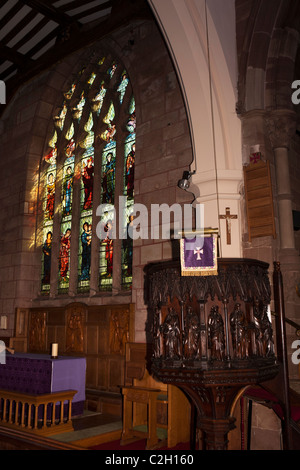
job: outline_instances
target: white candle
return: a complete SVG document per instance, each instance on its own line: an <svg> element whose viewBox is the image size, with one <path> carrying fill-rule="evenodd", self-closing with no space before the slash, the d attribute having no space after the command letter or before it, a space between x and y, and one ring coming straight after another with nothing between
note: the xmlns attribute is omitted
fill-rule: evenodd
<svg viewBox="0 0 300 470"><path fill-rule="evenodd" d="M58 355L58 343L52 343L51 352L51 354L52 358L56 358Z"/></svg>
<svg viewBox="0 0 300 470"><path fill-rule="evenodd" d="M7 328L7 317L6 315L2 315L0 318L0 329L2 329L6 330Z"/></svg>

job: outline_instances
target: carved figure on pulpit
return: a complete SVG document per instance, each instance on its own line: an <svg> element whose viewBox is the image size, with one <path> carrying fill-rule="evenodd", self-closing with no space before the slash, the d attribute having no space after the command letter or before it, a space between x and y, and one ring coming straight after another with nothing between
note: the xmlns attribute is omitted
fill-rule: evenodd
<svg viewBox="0 0 300 470"><path fill-rule="evenodd" d="M168 313L161 327L162 337L163 335L164 354L165 358L170 359L178 358L180 351L180 336L179 319L177 314L174 308L170 308Z"/></svg>
<svg viewBox="0 0 300 470"><path fill-rule="evenodd" d="M154 357L160 357L161 353L161 341L160 320L160 311L157 307L155 310L154 316L153 327L153 351Z"/></svg>
<svg viewBox="0 0 300 470"><path fill-rule="evenodd" d="M238 359L242 359L249 356L249 341L247 324L244 312L240 309L241 305L237 303L234 308L234 310L230 316L230 324L234 356Z"/></svg>
<svg viewBox="0 0 300 470"><path fill-rule="evenodd" d="M263 352L264 356L272 356L274 355L274 351L273 332L272 325L269 319L268 312L268 305L264 305L263 307L261 323L262 335Z"/></svg>
<svg viewBox="0 0 300 470"><path fill-rule="evenodd" d="M208 347L211 351L211 358L217 360L223 360L225 356L225 347L224 324L223 319L218 310L220 308L216 305L211 308L211 310L208 319Z"/></svg>
<svg viewBox="0 0 300 470"><path fill-rule="evenodd" d="M260 308L260 304L259 300L256 299L254 302L253 313L254 326L254 330L256 349L256 354L260 356L264 356L263 348L263 344L262 323L262 309Z"/></svg>
<svg viewBox="0 0 300 470"><path fill-rule="evenodd" d="M187 312L185 320L184 335L184 352L185 358L197 358L199 355L199 348L200 326L200 321L198 315L194 312L190 306L187 308Z"/></svg>

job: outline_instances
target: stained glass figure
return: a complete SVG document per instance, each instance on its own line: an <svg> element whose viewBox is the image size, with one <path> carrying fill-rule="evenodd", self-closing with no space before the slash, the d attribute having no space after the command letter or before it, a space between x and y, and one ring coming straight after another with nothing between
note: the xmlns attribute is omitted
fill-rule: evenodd
<svg viewBox="0 0 300 470"><path fill-rule="evenodd" d="M70 88L67 92L64 93L64 97L68 100L70 100L72 97L74 93L76 88L76 84L74 83L73 82Z"/></svg>
<svg viewBox="0 0 300 470"><path fill-rule="evenodd" d="M71 152L71 155L66 158L63 169L63 179L62 196L63 216L70 216L72 209L72 194L73 190L74 168L74 156ZM68 146L65 153L70 152L70 148Z"/></svg>
<svg viewBox="0 0 300 470"><path fill-rule="evenodd" d="M67 158L75 157L74 156L75 147L76 147L74 139L70 138L70 139L65 148L65 154Z"/></svg>
<svg viewBox="0 0 300 470"><path fill-rule="evenodd" d="M81 237L81 270L80 281L85 281L90 279L91 254L92 229L92 226L90 222L86 220L83 224L82 228Z"/></svg>
<svg viewBox="0 0 300 470"><path fill-rule="evenodd" d="M69 281L69 262L70 254L71 234L71 230L68 226L61 235L60 247L59 258L59 288L67 288Z"/></svg>
<svg viewBox="0 0 300 470"><path fill-rule="evenodd" d="M126 204L124 218L124 228L125 234L122 245L122 288L129 288L132 283L132 266L133 244L132 234L134 195L134 179L135 157L135 132L136 128L135 113L135 101L132 97L129 107L129 116L126 127L129 133L125 140L124 151L124 188L123 192L126 197Z"/></svg>
<svg viewBox="0 0 300 470"><path fill-rule="evenodd" d="M108 111L103 120L103 122L109 125L111 125L111 124L115 117L115 109L113 104L111 101Z"/></svg>
<svg viewBox="0 0 300 470"><path fill-rule="evenodd" d="M113 215L107 212L105 223L104 221L104 233L106 234L105 238L101 241L100 248L100 290L111 290L112 286L113 270L113 257L114 253L113 234L113 226L114 222Z"/></svg>
<svg viewBox="0 0 300 470"><path fill-rule="evenodd" d="M122 74L121 82L118 87L117 90L119 93L119 100L122 105L123 101L127 86L128 86L129 80L127 76L127 72L125 70Z"/></svg>
<svg viewBox="0 0 300 470"><path fill-rule="evenodd" d="M113 103L111 103L107 113L102 121L108 125L108 128L100 135L101 139L108 143L112 141L115 137L116 131L116 126L113 122L113 121L115 117L115 109Z"/></svg>
<svg viewBox="0 0 300 470"><path fill-rule="evenodd" d="M48 163L51 164L55 164L57 156L57 148L55 145L54 148L52 148L48 154L44 156L44 160Z"/></svg>
<svg viewBox="0 0 300 470"><path fill-rule="evenodd" d="M57 147L56 142L57 144L57 134L56 130L55 130L52 137L49 142L48 144L51 149L44 157L44 160L51 165L55 165L56 164L57 152Z"/></svg>
<svg viewBox="0 0 300 470"><path fill-rule="evenodd" d="M116 151L116 147L115 143L111 143L106 146L103 152L102 159L103 164L102 171L102 203L106 203L113 204L114 202L115 180L115 165Z"/></svg>
<svg viewBox="0 0 300 470"><path fill-rule="evenodd" d="M96 77L96 73L93 72L90 76L87 82L87 83L89 86L90 87L91 87Z"/></svg>
<svg viewBox="0 0 300 470"><path fill-rule="evenodd" d="M98 92L92 100L92 109L95 113L96 111L98 116L99 115L102 108L103 103L107 90L105 87L105 85L104 81L102 81L99 92Z"/></svg>
<svg viewBox="0 0 300 470"><path fill-rule="evenodd" d="M85 154L90 153L88 152L93 153L94 134L91 130L90 132L87 133L83 139L84 140L79 141L79 146L82 148L86 149Z"/></svg>
<svg viewBox="0 0 300 470"><path fill-rule="evenodd" d="M50 284L51 264L52 239L52 231L48 231L46 235L46 238L43 244L42 250L43 252L43 265L42 284L45 285Z"/></svg>
<svg viewBox="0 0 300 470"><path fill-rule="evenodd" d="M88 216L83 216L80 220L79 248L78 269L78 292L83 293L89 291L90 285L91 256L92 238L92 215Z"/></svg>
<svg viewBox="0 0 300 470"><path fill-rule="evenodd" d="M126 192L128 198L133 198L134 190L134 178L135 156L135 142L130 139L131 140L127 143L125 147L127 156L126 155L125 177L125 194Z"/></svg>
<svg viewBox="0 0 300 470"><path fill-rule="evenodd" d="M48 175L47 180L47 193L46 202L45 215L49 218L47 219L52 220L54 215L54 211L55 193L55 176L54 172L50 172Z"/></svg>
<svg viewBox="0 0 300 470"><path fill-rule="evenodd" d="M74 123L72 122L68 130L66 131L65 136L66 140L70 141L73 138L74 134Z"/></svg>
<svg viewBox="0 0 300 470"><path fill-rule="evenodd" d="M107 72L110 78L112 78L117 68L117 63L115 62L113 62L111 66L108 70Z"/></svg>
<svg viewBox="0 0 300 470"><path fill-rule="evenodd" d="M129 109L129 117L127 121L126 127L129 132L131 133L135 133L136 127L136 121L135 106L135 102L134 98L132 98Z"/></svg>
<svg viewBox="0 0 300 470"><path fill-rule="evenodd" d="M43 294L48 294L50 290L51 257L52 247L53 222L55 198L56 164L48 164L43 178L44 184L43 216L42 243L42 285L41 289Z"/></svg>
<svg viewBox="0 0 300 470"><path fill-rule="evenodd" d="M94 171L94 161L93 156L89 156L89 157L83 159L82 162L82 183L84 196L83 205L83 210L87 210L92 208L93 194Z"/></svg>
<svg viewBox="0 0 300 470"><path fill-rule="evenodd" d="M104 141L109 142L113 139L116 133L116 128L115 124L113 124L108 126L108 129L101 134L101 137Z"/></svg>
<svg viewBox="0 0 300 470"><path fill-rule="evenodd" d="M90 132L92 129L94 124L93 120L93 116L92 113L90 113L87 121L85 125L84 124L84 129L86 132Z"/></svg>
<svg viewBox="0 0 300 470"><path fill-rule="evenodd" d="M80 121L82 114L83 110L86 100L84 94L84 90L81 94L79 101L76 106L72 109L72 114L74 119Z"/></svg>
<svg viewBox="0 0 300 470"><path fill-rule="evenodd" d="M62 107L58 112L53 118L54 123L55 127L61 130L62 130L67 112L67 106L65 102L64 102Z"/></svg>

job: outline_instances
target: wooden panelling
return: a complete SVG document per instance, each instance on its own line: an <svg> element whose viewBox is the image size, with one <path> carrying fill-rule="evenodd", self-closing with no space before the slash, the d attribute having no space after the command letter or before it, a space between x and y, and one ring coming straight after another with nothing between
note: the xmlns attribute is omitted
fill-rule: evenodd
<svg viewBox="0 0 300 470"><path fill-rule="evenodd" d="M264 162L262 160L256 163L252 163L244 167L245 196L246 200L248 225L249 241L253 238L267 236L276 236L275 228L273 202L269 162Z"/></svg>
<svg viewBox="0 0 300 470"><path fill-rule="evenodd" d="M63 308L30 309L27 313L27 323L23 329L24 333L28 331L27 335L11 338L12 345L19 351L26 352L50 354L51 343L58 343L58 351L60 355L85 356L87 361L86 380L86 388L102 391L113 392L119 392L124 382L125 347L126 342L134 340L134 304L125 304L113 306L87 306L82 303L72 303Z"/></svg>

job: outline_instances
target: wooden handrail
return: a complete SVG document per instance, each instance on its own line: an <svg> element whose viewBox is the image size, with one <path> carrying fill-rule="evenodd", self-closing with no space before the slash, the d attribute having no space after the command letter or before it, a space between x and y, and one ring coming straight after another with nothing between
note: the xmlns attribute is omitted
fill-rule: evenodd
<svg viewBox="0 0 300 470"><path fill-rule="evenodd" d="M282 275L279 262L274 262L273 281L275 311L279 313L276 319L277 356L277 357L282 365L281 375L282 381L282 390L284 414L283 427L283 442L285 450L291 450L292 446L291 427L290 428L291 416L289 388L288 361L286 340L285 319L285 307Z"/></svg>
<svg viewBox="0 0 300 470"><path fill-rule="evenodd" d="M45 435L47 436L73 430L71 415L72 400L77 391L72 390L35 395L6 390L0 390L0 425L16 429L23 429L30 433ZM60 402L60 417L56 419L56 404ZM64 414L65 402L67 402L67 416L65 420ZM39 412L42 408L43 414L39 417ZM48 414L50 410L50 418Z"/></svg>
<svg viewBox="0 0 300 470"><path fill-rule="evenodd" d="M284 322L295 328L296 332L296 334L299 338L300 334L300 325L293 321L285 317L284 320ZM272 314L275 318L279 318L279 316L277 312L273 311L271 311L271 316Z"/></svg>

